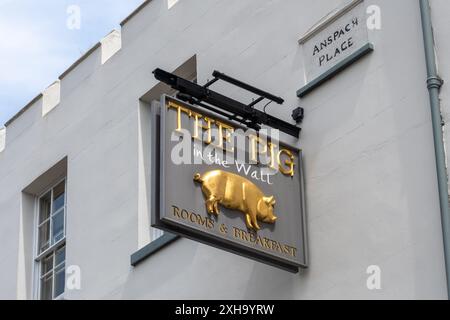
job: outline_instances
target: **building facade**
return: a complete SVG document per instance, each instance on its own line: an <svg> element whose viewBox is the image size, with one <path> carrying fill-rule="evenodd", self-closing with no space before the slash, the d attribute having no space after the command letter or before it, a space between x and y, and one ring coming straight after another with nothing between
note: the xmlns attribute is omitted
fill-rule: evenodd
<svg viewBox="0 0 450 320"><path fill-rule="evenodd" d="M448 299L445 251L429 96L420 5L419 1L401 0L330 1L294 0L180 0L170 8L165 0L146 1L121 24L121 30L110 33L8 122L0 135L0 188L0 299L11 299L372 299ZM151 226L151 105L163 94L174 94L173 90L157 81L151 71L161 68L201 84L208 82L216 69L284 98L285 104L268 106L267 112L290 123L292 110L301 106L305 111L300 139L282 135L282 141L303 149L309 266L294 274L186 238L170 239ZM300 98L296 93L308 83L304 45L298 41L349 4L360 6L373 28L368 28L368 39L374 49ZM440 78L450 80L450 44L447 40L450 28L446 14L450 8L447 0L430 0ZM444 84L439 92L445 147L449 150L450 89ZM253 98L229 86L217 84L217 90L241 100ZM371 287L372 276L378 276L380 286ZM159 250L152 253L149 244L158 241ZM139 263L130 263L138 253Z"/></svg>

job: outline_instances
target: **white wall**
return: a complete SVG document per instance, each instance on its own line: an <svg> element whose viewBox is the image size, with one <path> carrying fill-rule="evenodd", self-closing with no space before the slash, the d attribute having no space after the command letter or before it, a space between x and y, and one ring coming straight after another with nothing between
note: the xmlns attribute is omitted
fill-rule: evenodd
<svg viewBox="0 0 450 320"><path fill-rule="evenodd" d="M0 298L14 298L19 295L15 276L19 257L19 226L21 190L67 154L68 161L68 196L67 265L78 264L82 271L82 291L67 291L66 298L229 298L233 299L246 298L446 298L445 274L430 115L428 101L418 1L402 0L373 0L382 10L383 28L370 34L376 51L300 101L295 93L303 84L302 56L297 40L324 15L346 1L278 0L181 0L168 11L165 0L154 0L123 26L121 33L122 48L102 66L100 48L62 79L60 104L42 119L41 99L7 128L7 146L0 156ZM304 149L311 267L295 275L188 240L179 240L134 268L130 266L130 256L138 247L138 177L143 171L138 167L139 129L139 98L157 83L150 72L157 67L172 70L197 53L198 81L203 84L216 69L284 97L287 101L283 107L272 107L268 110L289 122L292 108L302 105L307 111L299 146ZM382 291L369 291L366 287L366 267L375 264L382 268ZM241 99L245 97L224 87L223 91Z"/></svg>

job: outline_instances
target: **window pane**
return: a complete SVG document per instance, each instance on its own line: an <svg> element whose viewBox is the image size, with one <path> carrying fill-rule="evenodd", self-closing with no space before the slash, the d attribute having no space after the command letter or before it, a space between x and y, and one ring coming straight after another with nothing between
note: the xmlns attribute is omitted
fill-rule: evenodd
<svg viewBox="0 0 450 320"><path fill-rule="evenodd" d="M53 278L51 274L49 276L42 279L41 282L41 286L40 299L43 300L52 300L52 294Z"/></svg>
<svg viewBox="0 0 450 320"><path fill-rule="evenodd" d="M63 264L60 268L59 266L55 272L55 286L54 299L63 293L64 293L65 285L65 265Z"/></svg>
<svg viewBox="0 0 450 320"><path fill-rule="evenodd" d="M40 199L39 212L39 224L40 224L44 221L49 218L50 214L51 202L51 193L49 192Z"/></svg>
<svg viewBox="0 0 450 320"><path fill-rule="evenodd" d="M39 227L39 233L38 237L39 237L38 241L39 245L39 253L41 253L50 247L50 220L46 221L43 225Z"/></svg>
<svg viewBox="0 0 450 320"><path fill-rule="evenodd" d="M61 210L60 212L52 217L52 244L53 244L60 240L64 238L64 210Z"/></svg>
<svg viewBox="0 0 450 320"><path fill-rule="evenodd" d="M43 276L53 269L53 253L50 254L50 255L46 257L42 260L41 269L41 276Z"/></svg>
<svg viewBox="0 0 450 320"><path fill-rule="evenodd" d="M55 212L59 209L64 206L65 198L65 181L63 181L53 189L53 212Z"/></svg>
<svg viewBox="0 0 450 320"><path fill-rule="evenodd" d="M58 249L55 256L55 266L58 266L65 261L65 247L61 247L63 248Z"/></svg>

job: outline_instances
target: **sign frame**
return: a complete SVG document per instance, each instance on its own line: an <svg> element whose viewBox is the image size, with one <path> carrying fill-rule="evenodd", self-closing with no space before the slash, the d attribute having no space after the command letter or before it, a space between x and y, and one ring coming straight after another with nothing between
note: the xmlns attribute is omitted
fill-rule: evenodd
<svg viewBox="0 0 450 320"><path fill-rule="evenodd" d="M233 123L221 116L197 107L193 106L175 98L163 94L159 107L152 105L152 159L151 163L152 185L152 194L151 217L152 227L158 228L171 233L245 257L294 273L298 272L300 268L308 268L308 251L306 226L307 222L306 217L305 190L304 184L302 151L297 148L285 143L279 144L288 147L292 150L298 152L298 157L296 165L299 175L300 197L302 229L304 230L299 230L299 237L301 237L302 251L303 258L301 263L294 263L251 248L247 246L200 231L194 228L190 228L167 220L163 220L161 216L161 212L166 212L164 191L166 186L164 177L166 172L165 153L167 152L164 141L164 135L166 131L166 121L165 117L168 100L172 100L177 104L184 106L194 111L231 125L237 129L239 128L244 129L241 125Z"/></svg>

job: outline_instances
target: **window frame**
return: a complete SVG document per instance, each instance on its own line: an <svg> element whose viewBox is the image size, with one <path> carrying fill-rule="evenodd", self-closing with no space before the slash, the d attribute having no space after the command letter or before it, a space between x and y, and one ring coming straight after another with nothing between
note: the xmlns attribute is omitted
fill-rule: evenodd
<svg viewBox="0 0 450 320"><path fill-rule="evenodd" d="M64 286L64 291L56 297L55 294L55 284L57 271L60 271L62 266L65 273L66 265L66 248L65 243L55 247L54 250L50 252L39 261L38 262L38 279L37 279L39 287L37 288L38 298L41 299L42 280L50 275L52 279L52 300L59 300L63 297L65 290L65 283ZM42 266L43 262L47 257L51 257L52 261L51 269L44 274L42 274ZM64 260L58 264L56 264L56 257L59 251L64 250Z"/></svg>
<svg viewBox="0 0 450 320"><path fill-rule="evenodd" d="M67 214L67 176L58 180L49 187L35 198L35 211L34 236L33 234L34 241L33 250L34 254L33 283L35 299L39 300L41 299L42 279L52 273L52 300L62 300L65 292L65 284L64 286L64 290L59 296L54 296L55 290L55 280L56 270L64 263L64 271L66 268L66 257L67 253L66 248ZM52 244L53 237L52 233L53 221L53 217L61 213L64 210L63 237ZM39 228L49 220L49 236L50 246L40 253ZM64 204L53 213L54 189L62 183L64 181ZM50 210L49 217L40 223L40 208L41 199L47 195L50 193ZM46 275L41 274L44 258L52 256L52 269L45 274ZM63 262L55 266L57 252L64 248L65 252L64 262Z"/></svg>

